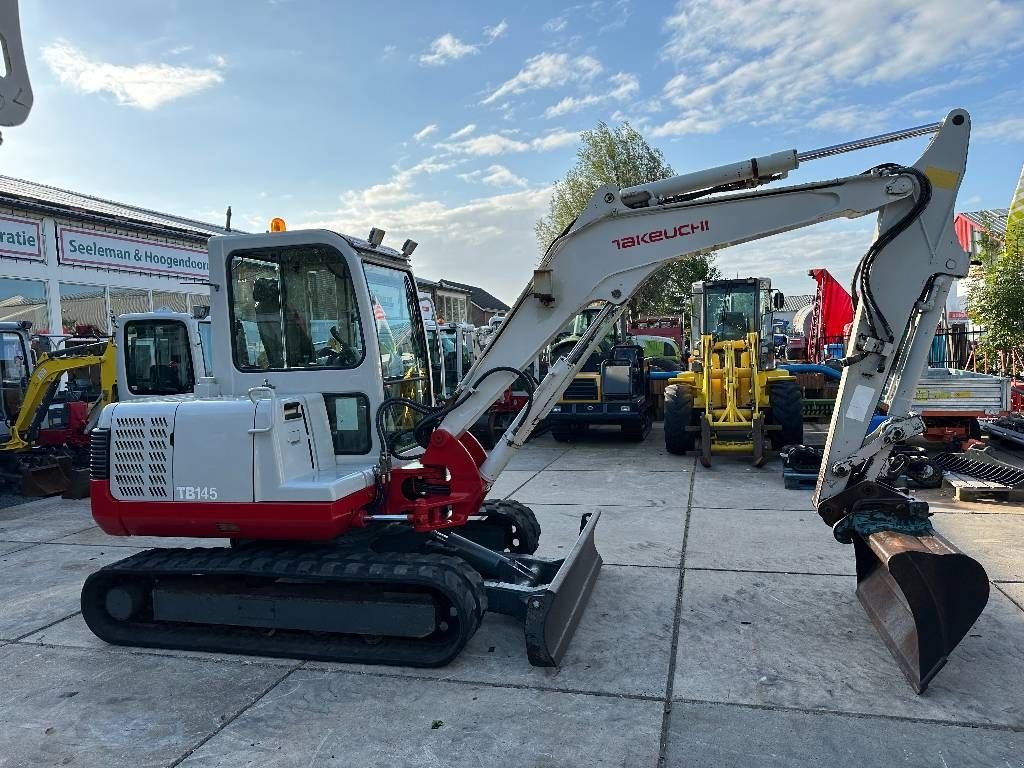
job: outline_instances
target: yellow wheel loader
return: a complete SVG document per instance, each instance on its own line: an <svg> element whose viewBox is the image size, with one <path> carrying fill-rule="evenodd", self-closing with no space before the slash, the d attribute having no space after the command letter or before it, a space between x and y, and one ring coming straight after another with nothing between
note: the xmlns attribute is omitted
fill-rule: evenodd
<svg viewBox="0 0 1024 768"><path fill-rule="evenodd" d="M714 453L750 453L756 466L764 465L770 449L803 442L802 394L795 377L775 367L771 345L772 309L781 306L782 293L772 291L769 278L746 278L695 283L692 289L692 368L671 379L665 391L665 442L668 452L681 455L698 447L701 463L708 468Z"/></svg>

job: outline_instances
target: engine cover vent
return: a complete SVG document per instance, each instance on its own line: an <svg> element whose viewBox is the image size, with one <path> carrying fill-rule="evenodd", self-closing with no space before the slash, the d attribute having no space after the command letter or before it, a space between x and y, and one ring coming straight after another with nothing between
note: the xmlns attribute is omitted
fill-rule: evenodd
<svg viewBox="0 0 1024 768"><path fill-rule="evenodd" d="M110 424L110 466L111 490L115 498L141 500L171 500L172 433L173 429L174 406L155 404L135 404L130 408L115 408Z"/></svg>

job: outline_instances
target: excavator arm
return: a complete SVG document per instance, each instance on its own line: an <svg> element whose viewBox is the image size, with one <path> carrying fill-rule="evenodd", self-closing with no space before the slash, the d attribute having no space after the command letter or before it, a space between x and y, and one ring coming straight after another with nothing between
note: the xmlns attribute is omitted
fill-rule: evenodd
<svg viewBox="0 0 1024 768"><path fill-rule="evenodd" d="M909 407L952 281L968 274L968 255L958 246L952 226L956 196L966 165L971 120L964 110L953 110L942 123L805 153L785 152L623 190L608 185L597 190L582 214L548 249L533 278L463 382L422 459L423 465L446 464L456 487L459 473L447 457L465 452L471 454L462 467L476 465L480 480L488 488L552 406L638 288L662 266L696 252L718 249L839 218L854 218L878 212L876 239L856 270L854 289L859 306L813 502L839 541L855 544L859 598L915 690L921 693L984 608L988 594L988 580L982 567L933 531L926 504L893 487L899 460L891 456L894 445L923 431L923 422ZM570 353L554 362L527 405L486 458L476 454L465 438L468 428L572 316L595 300L605 308ZM771 190L730 192L776 180L807 160L934 131L936 135L913 167L882 165L861 175ZM868 436L866 431L880 400L887 408L888 420Z"/></svg>
<svg viewBox="0 0 1024 768"><path fill-rule="evenodd" d="M0 78L0 126L16 126L22 124L27 118L33 105L33 96L23 49L17 0L0 0L0 53L4 66L0 71L4 73Z"/></svg>

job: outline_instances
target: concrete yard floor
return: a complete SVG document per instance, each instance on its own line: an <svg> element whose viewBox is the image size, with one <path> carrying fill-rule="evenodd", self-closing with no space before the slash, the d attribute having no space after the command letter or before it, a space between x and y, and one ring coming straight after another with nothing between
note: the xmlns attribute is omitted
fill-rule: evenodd
<svg viewBox="0 0 1024 768"><path fill-rule="evenodd" d="M543 525L540 555L563 555L575 539L581 513L602 510L597 543L605 562L585 615L560 669L530 667L519 626L505 617L490 615L459 658L442 669L389 668L106 646L89 632L79 612L79 589L87 573L148 546L219 545L217 541L108 538L93 525L87 503L46 499L0 509L0 768L39 766L155 767L330 766L716 766L1024 766L1024 508L1020 505L959 504L935 494L935 527L985 566L994 585L986 611L923 696L915 696L855 599L852 549L836 543L810 507L810 492L784 490L777 459L761 470L736 457L718 459L711 470L665 452L658 427L642 445L624 442L613 432L599 432L568 446L541 435L516 457L493 491L532 505Z"/></svg>

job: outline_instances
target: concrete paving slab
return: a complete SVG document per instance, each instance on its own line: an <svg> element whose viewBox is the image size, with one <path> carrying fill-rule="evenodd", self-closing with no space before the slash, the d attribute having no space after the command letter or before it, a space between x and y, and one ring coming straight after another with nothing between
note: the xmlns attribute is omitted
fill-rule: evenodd
<svg viewBox="0 0 1024 768"><path fill-rule="evenodd" d="M814 511L772 510L741 510L694 508L691 512L685 567L692 568L834 574L855 574L854 548L837 543L831 532Z"/></svg>
<svg viewBox="0 0 1024 768"><path fill-rule="evenodd" d="M659 702L448 683L424 682L300 669L181 764L190 768L265 766L284 768L330 765L387 768L395 766L485 766L517 768L531 766L656 766L663 705Z"/></svg>
<svg viewBox="0 0 1024 768"><path fill-rule="evenodd" d="M488 498L507 498L524 485L533 477L537 474L537 470L510 470L506 469L500 475L488 494Z"/></svg>
<svg viewBox="0 0 1024 768"><path fill-rule="evenodd" d="M578 443L551 464L547 469L551 471L563 470L578 471L608 471L608 467L617 467L625 462L639 464L646 471L667 471L671 472L691 470L695 460L693 456L681 456L670 454L665 450L663 441L657 443L652 434L639 447L635 444L616 444L604 443L600 444Z"/></svg>
<svg viewBox="0 0 1024 768"><path fill-rule="evenodd" d="M997 588L1004 593L1024 612L1024 583L1000 583Z"/></svg>
<svg viewBox="0 0 1024 768"><path fill-rule="evenodd" d="M744 459L726 456L715 458L715 464L709 469L697 464L693 495L693 507L748 510L781 509L804 511L812 511L811 490L789 490L784 487L781 472L781 462L773 461L761 468L755 468Z"/></svg>
<svg viewBox="0 0 1024 768"><path fill-rule="evenodd" d="M522 625L510 618L489 613L475 635L457 659L446 667L435 669L389 668L391 674L473 682L518 685L567 691L664 697L666 691L673 621L678 583L678 570L605 566L596 583L589 603L561 666L557 668L532 667L527 659ZM326 670L381 672L377 667L310 662L308 666Z"/></svg>
<svg viewBox="0 0 1024 768"><path fill-rule="evenodd" d="M1024 733L877 718L750 708L729 705L676 702L673 706L668 737L666 767L675 768L747 768L755 764L760 768L789 768L803 766L877 768L955 766L999 766L1013 768L1024 766Z"/></svg>
<svg viewBox="0 0 1024 768"><path fill-rule="evenodd" d="M1024 581L1024 515L949 515L933 516L933 526L957 547L983 564L992 581Z"/></svg>
<svg viewBox="0 0 1024 768"><path fill-rule="evenodd" d="M0 509L0 540L20 542L46 542L85 530L95 525L87 502L56 499L40 500L21 505Z"/></svg>
<svg viewBox="0 0 1024 768"><path fill-rule="evenodd" d="M229 539L170 537L123 536L110 536L97 527L60 538L54 543L112 547L132 547L138 549L154 548L199 547L223 547L231 545Z"/></svg>
<svg viewBox="0 0 1024 768"><path fill-rule="evenodd" d="M530 440L526 445L515 454L507 466L507 470L531 470L538 471L544 469L569 450L569 446L552 442L539 446L534 440Z"/></svg>
<svg viewBox="0 0 1024 768"><path fill-rule="evenodd" d="M0 704L0 766L84 766L137 768L167 766L288 672L280 668L183 659L118 656L90 651L49 648L14 644L0 648L0 667L5 682Z"/></svg>
<svg viewBox="0 0 1024 768"><path fill-rule="evenodd" d="M35 544L30 542L0 542L0 555L6 554L35 546Z"/></svg>
<svg viewBox="0 0 1024 768"><path fill-rule="evenodd" d="M617 565L655 566L677 568L679 564L686 516L686 507L610 507L559 505L531 505L542 527L541 544L538 554L553 557L564 557L579 531L580 519L583 513L600 510L602 516L597 528L596 539L597 548L606 564Z"/></svg>
<svg viewBox="0 0 1024 768"><path fill-rule="evenodd" d="M90 573L107 564L134 554L137 550L119 547L107 549L89 546L44 544L0 556L0 638L14 639L61 619L79 610L81 585Z"/></svg>
<svg viewBox="0 0 1024 768"><path fill-rule="evenodd" d="M1024 727L1024 688L1006 685L1006 681L1024 679L1024 650L1019 641L1024 632L1024 615L1002 594L994 590L986 610L923 696L915 695L854 596L853 577L687 571L685 581L673 696L690 700L743 703L962 722L990 723Z"/></svg>
<svg viewBox="0 0 1024 768"><path fill-rule="evenodd" d="M22 639L21 643L84 649L123 654L169 656L204 659L228 660L234 663L247 664L255 663L276 666L294 666L299 662L289 659L205 652L109 645L95 636L86 624L81 614L78 613Z"/></svg>
<svg viewBox="0 0 1024 768"><path fill-rule="evenodd" d="M691 474L687 469L676 472L642 472L642 461L635 464L617 466L614 471L594 472L545 471L538 474L512 495L514 499L530 504L557 504L615 506L646 506L686 508L688 502Z"/></svg>

